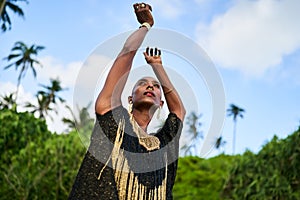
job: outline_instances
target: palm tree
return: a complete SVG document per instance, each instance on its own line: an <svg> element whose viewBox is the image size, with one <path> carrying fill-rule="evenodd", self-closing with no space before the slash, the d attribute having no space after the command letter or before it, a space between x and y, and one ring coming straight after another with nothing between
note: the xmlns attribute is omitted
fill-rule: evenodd
<svg viewBox="0 0 300 200"><path fill-rule="evenodd" d="M239 117L243 118L243 114L245 111L244 109L237 106L233 104L230 104L230 106L227 110L228 114L228 116L233 116L234 127L233 128L233 149L232 147L233 154L235 153L235 149L236 135L236 131L237 117Z"/></svg>
<svg viewBox="0 0 300 200"><path fill-rule="evenodd" d="M0 17L1 25L2 32L4 32L8 30L6 29L11 29L11 21L7 11L6 8L8 8L16 14L22 17L24 17L24 14L22 9L14 3L12 2L22 1L28 3L28 1L26 0L1 0L0 3L0 13L1 19Z"/></svg>
<svg viewBox="0 0 300 200"><path fill-rule="evenodd" d="M93 122L93 120L90 116L88 110L90 107L92 103L91 101L86 107L84 107L80 108L77 104L77 108L78 116L77 118L76 115L69 106L66 106L66 107L70 112L72 116L72 119L64 118L63 117L62 121L69 126L69 128L73 129L77 129L79 130L83 128L88 124L91 122Z"/></svg>
<svg viewBox="0 0 300 200"><path fill-rule="evenodd" d="M46 95L41 93L39 93L36 95L38 104L36 105L33 104L29 102L26 103L25 107L34 109L30 112L34 113L38 112L39 116L39 118L45 119L45 115L46 116L48 115L48 111L52 111L54 109L48 106L47 103L48 99Z"/></svg>
<svg viewBox="0 0 300 200"><path fill-rule="evenodd" d="M49 116L48 111L55 111L57 114L57 110L54 108L50 106L53 104L57 104L57 99L62 103L66 102L65 101L63 98L58 96L57 93L65 89L61 87L60 82L58 79L50 79L51 84L49 85L51 86L41 85L41 86L47 90L45 91L41 91L43 90L38 91L36 96L38 101L38 105L35 105L29 102L27 102L26 107L29 108L33 108L32 113L38 112L40 118L44 118L47 116Z"/></svg>
<svg viewBox="0 0 300 200"><path fill-rule="evenodd" d="M222 146L223 147L226 143L226 142L223 138L222 136L221 136L217 138L215 144L215 148L218 150L220 150Z"/></svg>
<svg viewBox="0 0 300 200"><path fill-rule="evenodd" d="M36 76L35 64L42 66L38 61L32 58L32 56L37 56L38 52L45 48L43 46L39 46L33 45L29 47L25 44L24 43L19 41L20 42L16 42L14 46L10 51L14 52L7 57L3 59L5 59L9 62L13 59L18 59L4 68L4 69L8 69L14 65L16 70L20 69L20 72L18 78L16 95L15 98L17 99L18 92L21 81L21 80L25 75L29 67L32 71L35 78Z"/></svg>
<svg viewBox="0 0 300 200"><path fill-rule="evenodd" d="M6 2L6 0L1 0L0 3L0 17L2 14L2 10L3 12Z"/></svg>
<svg viewBox="0 0 300 200"><path fill-rule="evenodd" d="M63 118L62 121L69 126L70 129L74 130L76 129L79 133L81 137L83 143L86 147L89 146L90 139L92 132L94 124L94 119L91 118L88 111L92 103L91 101L86 107L84 107L80 108L77 104L77 118L75 114L69 106L66 106L67 108L70 112L72 116L72 119L67 118Z"/></svg>
<svg viewBox="0 0 300 200"><path fill-rule="evenodd" d="M199 140L202 139L203 139L203 132L199 130L203 123L199 122L199 118L200 119L202 115L198 115L194 112L191 112L187 119L187 123L189 127L188 132L190 134L190 138L189 138L191 142L188 144L186 144L180 148L183 150L185 155L190 154L192 154L192 150L193 148L196 155L197 153L197 147L199 144Z"/></svg>
<svg viewBox="0 0 300 200"><path fill-rule="evenodd" d="M10 109L16 111L16 104L14 96L14 93L12 93L2 96L1 97L0 105L0 109Z"/></svg>
<svg viewBox="0 0 300 200"><path fill-rule="evenodd" d="M58 96L57 93L62 91L65 90L65 89L61 87L61 83L59 79L58 78L56 79L50 79L50 86L42 85L41 86L47 91L38 91L38 93L45 95L47 98L46 106L50 106L51 103L55 104L57 103L57 99L62 103L66 101L61 97Z"/></svg>

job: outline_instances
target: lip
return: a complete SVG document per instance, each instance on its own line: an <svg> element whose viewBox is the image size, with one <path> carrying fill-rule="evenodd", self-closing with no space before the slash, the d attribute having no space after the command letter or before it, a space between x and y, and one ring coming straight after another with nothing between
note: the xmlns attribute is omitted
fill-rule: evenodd
<svg viewBox="0 0 300 200"><path fill-rule="evenodd" d="M144 95L148 96L155 97L155 94L154 93L150 91L146 91L145 93L144 91Z"/></svg>

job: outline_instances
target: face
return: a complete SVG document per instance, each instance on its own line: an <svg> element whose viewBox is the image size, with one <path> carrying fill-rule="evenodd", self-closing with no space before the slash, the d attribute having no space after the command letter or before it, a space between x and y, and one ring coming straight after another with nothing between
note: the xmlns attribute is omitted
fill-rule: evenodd
<svg viewBox="0 0 300 200"><path fill-rule="evenodd" d="M131 100L132 100L134 108L136 108L140 106L147 106L149 107L154 106L158 106L156 107L162 106L161 95L161 86L159 82L155 79L151 77L145 77L139 80L138 80L133 89Z"/></svg>

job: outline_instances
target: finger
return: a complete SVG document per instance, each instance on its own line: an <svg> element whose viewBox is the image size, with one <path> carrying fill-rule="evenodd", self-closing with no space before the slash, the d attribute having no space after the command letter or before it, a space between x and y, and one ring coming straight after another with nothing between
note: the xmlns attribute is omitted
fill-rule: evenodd
<svg viewBox="0 0 300 200"><path fill-rule="evenodd" d="M149 55L145 52L143 52L143 54L145 58L145 60L148 56Z"/></svg>
<svg viewBox="0 0 300 200"><path fill-rule="evenodd" d="M150 56L153 56L153 48L151 48L150 51Z"/></svg>
<svg viewBox="0 0 300 200"><path fill-rule="evenodd" d="M147 47L146 50L146 54L149 55L149 47Z"/></svg>
<svg viewBox="0 0 300 200"><path fill-rule="evenodd" d="M135 7L136 7L137 11L148 10L152 11L152 7L148 4L144 3L137 3Z"/></svg>
<svg viewBox="0 0 300 200"><path fill-rule="evenodd" d="M145 9L146 8L146 4L144 3L138 3L135 5L136 11L137 12L139 12Z"/></svg>
<svg viewBox="0 0 300 200"><path fill-rule="evenodd" d="M155 56L159 55L158 54L158 50L159 49L155 48L154 53Z"/></svg>
<svg viewBox="0 0 300 200"><path fill-rule="evenodd" d="M137 3L136 2L133 6L134 10L137 11L139 7L139 4Z"/></svg>
<svg viewBox="0 0 300 200"><path fill-rule="evenodd" d="M145 51L144 53L143 51L144 57L147 63L149 63L149 60L148 55Z"/></svg>
<svg viewBox="0 0 300 200"><path fill-rule="evenodd" d="M145 3L141 3L140 6L141 8L145 8L146 6L146 4Z"/></svg>
<svg viewBox="0 0 300 200"><path fill-rule="evenodd" d="M158 56L161 56L161 50L158 50Z"/></svg>
<svg viewBox="0 0 300 200"><path fill-rule="evenodd" d="M140 10L147 9L147 8L151 11L152 11L152 7L148 4L142 3L137 3L133 4L133 5L135 12L139 12Z"/></svg>

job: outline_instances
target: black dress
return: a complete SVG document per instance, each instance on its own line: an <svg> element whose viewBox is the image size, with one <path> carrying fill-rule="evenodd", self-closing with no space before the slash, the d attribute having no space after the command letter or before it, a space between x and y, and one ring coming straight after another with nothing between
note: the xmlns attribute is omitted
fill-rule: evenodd
<svg viewBox="0 0 300 200"><path fill-rule="evenodd" d="M176 176L179 141L182 128L182 122L175 114L170 113L163 126L157 133L151 135L147 135L140 129L124 107L120 106L102 115L97 114L97 118L91 139L91 143L82 163L69 196L69 199L85 199L89 200L96 199L130 200L134 199L141 200L157 200L172 199L172 190Z"/></svg>

